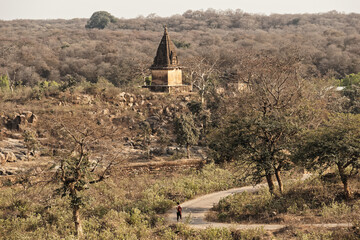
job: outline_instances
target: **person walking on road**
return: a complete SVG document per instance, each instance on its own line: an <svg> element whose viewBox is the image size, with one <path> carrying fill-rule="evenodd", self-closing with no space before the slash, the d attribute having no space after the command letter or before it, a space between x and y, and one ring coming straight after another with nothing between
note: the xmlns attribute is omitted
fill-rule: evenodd
<svg viewBox="0 0 360 240"><path fill-rule="evenodd" d="M177 211L177 220L178 222L180 218L181 221L182 217L182 207L181 207L179 202L177 202L177 206L178 205L176 209Z"/></svg>

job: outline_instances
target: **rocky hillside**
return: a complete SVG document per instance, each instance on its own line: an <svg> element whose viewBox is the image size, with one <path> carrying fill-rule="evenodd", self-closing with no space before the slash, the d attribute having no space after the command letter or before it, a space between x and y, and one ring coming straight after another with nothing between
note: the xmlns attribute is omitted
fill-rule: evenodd
<svg viewBox="0 0 360 240"><path fill-rule="evenodd" d="M60 140L54 140L54 134L60 124L65 124L68 119L75 122L82 122L89 127L99 131L106 128L112 132L108 137L97 137L101 142L98 146L111 145L112 157L116 156L116 162L128 169L130 163L157 163L173 161L184 158L185 150L176 144L173 129L174 118L189 111L188 103L197 99L197 95L190 93L175 96L167 94L152 93L147 90L123 91L115 87L99 89L93 86L92 90L82 88L78 88L72 91L59 91L44 95L39 98L34 97L33 90L29 94L19 93L13 93L2 100L3 109L0 115L0 159L1 163L0 170L0 176L13 176L26 172L40 172L46 169L54 169L55 160L66 144ZM104 150L97 148L95 143L90 157L93 162L97 162L102 156ZM201 147L193 147L192 156L196 158L202 158L204 154ZM141 172L159 168L160 164L150 167L138 166L134 165Z"/></svg>

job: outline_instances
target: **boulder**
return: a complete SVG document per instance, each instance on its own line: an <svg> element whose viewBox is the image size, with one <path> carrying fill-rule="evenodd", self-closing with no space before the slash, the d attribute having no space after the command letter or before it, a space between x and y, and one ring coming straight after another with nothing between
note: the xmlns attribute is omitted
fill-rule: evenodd
<svg viewBox="0 0 360 240"><path fill-rule="evenodd" d="M88 105L92 104L94 100L94 98L92 96L88 95L82 95L81 104Z"/></svg>
<svg viewBox="0 0 360 240"><path fill-rule="evenodd" d="M151 116L145 120L150 124L150 126L152 131L155 132L155 131L159 126L160 118L158 116L154 115L152 116Z"/></svg>
<svg viewBox="0 0 360 240"><path fill-rule="evenodd" d="M12 152L7 152L6 154L5 152L5 157L7 162L16 162L17 159L14 153Z"/></svg>
<svg viewBox="0 0 360 240"><path fill-rule="evenodd" d="M6 162L6 156L4 154L0 152L0 164L2 164Z"/></svg>
<svg viewBox="0 0 360 240"><path fill-rule="evenodd" d="M107 115L111 112L108 111L110 110L106 108L102 110L101 113L101 114L106 115Z"/></svg>
<svg viewBox="0 0 360 240"><path fill-rule="evenodd" d="M36 123L37 121L37 116L34 114L32 114L28 119L27 121L30 123Z"/></svg>
<svg viewBox="0 0 360 240"><path fill-rule="evenodd" d="M104 125L104 120L102 119L97 119L96 121L97 125Z"/></svg>
<svg viewBox="0 0 360 240"><path fill-rule="evenodd" d="M123 92L119 94L118 93L117 97L120 101L121 102L126 102L126 98L125 97L126 93L124 92Z"/></svg>
<svg viewBox="0 0 360 240"><path fill-rule="evenodd" d="M164 155L165 152L163 148L159 147L154 147L156 148L150 148L150 154L155 156L159 156Z"/></svg>
<svg viewBox="0 0 360 240"><path fill-rule="evenodd" d="M24 111L20 114L23 115L24 115L26 119L28 119L34 114L30 111Z"/></svg>
<svg viewBox="0 0 360 240"><path fill-rule="evenodd" d="M21 119L20 115L16 115L14 119L10 119L7 123L7 127L12 130L19 130L20 128L20 124L22 124L22 117Z"/></svg>
<svg viewBox="0 0 360 240"><path fill-rule="evenodd" d="M26 124L30 123L32 124L37 122L37 116L30 111L24 111L20 114L17 114L13 119L9 118L6 124L7 128L11 130L19 130L23 129L28 125Z"/></svg>

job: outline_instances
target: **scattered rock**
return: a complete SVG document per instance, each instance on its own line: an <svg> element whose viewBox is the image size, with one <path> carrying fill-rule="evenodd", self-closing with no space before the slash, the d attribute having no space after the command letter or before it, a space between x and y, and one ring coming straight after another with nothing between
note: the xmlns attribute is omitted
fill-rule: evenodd
<svg viewBox="0 0 360 240"><path fill-rule="evenodd" d="M71 103L76 104L91 105L93 103L94 99L94 97L89 95L84 94L84 95L77 96L76 98L71 101L73 102Z"/></svg>
<svg viewBox="0 0 360 240"><path fill-rule="evenodd" d="M34 114L33 114L29 117L28 122L31 123L36 123L37 121L37 116Z"/></svg>
<svg viewBox="0 0 360 240"><path fill-rule="evenodd" d="M95 122L99 125L104 125L104 120L102 119L97 119L97 122Z"/></svg>
<svg viewBox="0 0 360 240"><path fill-rule="evenodd" d="M4 154L0 152L0 164L2 164L6 162L6 156Z"/></svg>
<svg viewBox="0 0 360 240"><path fill-rule="evenodd" d="M145 120L150 124L150 126L153 132L155 132L155 128L156 130L159 126L159 124L160 118L157 116L154 115L150 117Z"/></svg>
<svg viewBox="0 0 360 240"><path fill-rule="evenodd" d="M20 114L23 115L24 115L26 119L28 119L34 114L30 111L24 111Z"/></svg>
<svg viewBox="0 0 360 240"><path fill-rule="evenodd" d="M108 115L110 113L109 110L110 109L103 109L101 112L101 114L106 115Z"/></svg>
<svg viewBox="0 0 360 240"><path fill-rule="evenodd" d="M8 129L13 130L21 130L25 128L28 124L28 123L32 124L36 122L37 120L37 116L30 111L23 111L22 113L18 114L16 114L14 118L8 117L6 124L5 124Z"/></svg>
<svg viewBox="0 0 360 240"><path fill-rule="evenodd" d="M5 158L7 162L16 162L17 159L14 153L12 152L6 152L5 154Z"/></svg>
<svg viewBox="0 0 360 240"><path fill-rule="evenodd" d="M164 155L165 152L163 148L151 148L150 150L150 154L155 156L159 156Z"/></svg>

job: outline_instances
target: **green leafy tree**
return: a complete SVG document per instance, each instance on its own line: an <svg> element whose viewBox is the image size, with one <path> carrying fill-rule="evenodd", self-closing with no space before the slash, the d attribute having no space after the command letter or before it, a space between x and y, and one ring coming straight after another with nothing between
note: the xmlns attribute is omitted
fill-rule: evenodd
<svg viewBox="0 0 360 240"><path fill-rule="evenodd" d="M275 175L279 188L281 194L283 190L283 184L280 171L289 169L292 165L289 159L288 149L292 142L292 137L297 133L298 129L285 118L262 117L261 115L254 116L242 117L235 116L226 122L223 127L210 134L209 139L209 146L212 158L217 162L230 161L238 161L243 167L248 169L248 175L255 183L259 183L265 177L269 186L269 190L273 195L274 191L274 185L272 176Z"/></svg>
<svg viewBox="0 0 360 240"><path fill-rule="evenodd" d="M9 90L10 88L10 82L7 76L8 75L0 75L0 89L5 90Z"/></svg>
<svg viewBox="0 0 360 240"><path fill-rule="evenodd" d="M346 76L342 79L340 81L340 85L345 87L345 88L342 92L343 95L348 98L348 103L345 107L346 111L351 113L358 114L360 113L360 73L356 74L350 74Z"/></svg>
<svg viewBox="0 0 360 240"><path fill-rule="evenodd" d="M353 73L351 74L350 74L346 76L342 79L340 80L340 84L341 86L350 87L354 85L360 86L360 73L355 74Z"/></svg>
<svg viewBox="0 0 360 240"><path fill-rule="evenodd" d="M182 115L174 120L174 129L176 136L176 142L181 146L186 146L187 152L187 157L190 158L190 146L197 144L199 137L198 129L197 128L191 115L187 114L186 115Z"/></svg>
<svg viewBox="0 0 360 240"><path fill-rule="evenodd" d="M315 130L307 131L304 135L301 143L299 144L297 153L294 155L294 159L298 162L304 164L309 169L316 169L325 170L333 166L337 167L339 175L343 184L345 197L349 199L352 195L349 184L349 178L357 174L360 168L360 115L346 114L337 114L322 126Z"/></svg>
<svg viewBox="0 0 360 240"><path fill-rule="evenodd" d="M109 13L105 11L96 11L98 12L94 12L88 21L85 27L87 28L91 28L104 29L111 21L111 23L115 23L116 22L116 18Z"/></svg>
<svg viewBox="0 0 360 240"><path fill-rule="evenodd" d="M281 177L281 171L288 168L290 164L286 155L288 149L293 137L298 130L296 126L298 121L296 115L299 103L301 102L301 80L298 75L297 71L299 62L296 56L290 55L286 57L271 56L262 54L249 53L249 55L243 55L243 60L239 63L242 67L238 75L241 81L245 83L247 87L241 94L237 108L233 108L233 114L236 116L230 117L229 123L222 124L223 130L216 131L215 135L211 137L210 148L215 151L214 155L216 160L235 160L246 165L249 169L249 175L257 182L261 181L264 176L266 178L270 192L274 194L274 187L273 176L275 175L279 186L280 194L283 190L283 183ZM227 152L223 151L221 145L224 146ZM220 144L215 142L220 140Z"/></svg>

